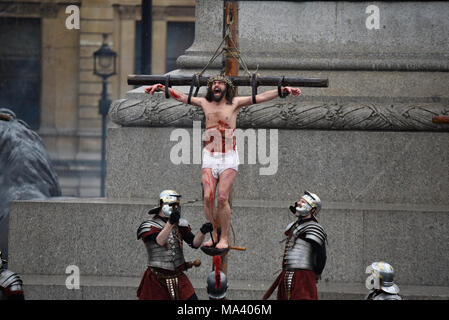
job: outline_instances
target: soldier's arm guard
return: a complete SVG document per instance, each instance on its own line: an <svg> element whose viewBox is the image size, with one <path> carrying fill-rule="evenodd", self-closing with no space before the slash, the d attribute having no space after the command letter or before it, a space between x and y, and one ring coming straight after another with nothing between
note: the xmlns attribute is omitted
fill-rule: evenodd
<svg viewBox="0 0 449 320"><path fill-rule="evenodd" d="M324 241L321 245L313 240L309 239L304 239L312 245L314 254L314 258L315 260L313 266L314 264L314 271L317 276L319 280L322 272L323 272L326 262L327 258L326 251L326 247Z"/></svg>
<svg viewBox="0 0 449 320"><path fill-rule="evenodd" d="M305 239L304 240L308 242L312 245L314 253L315 258L314 265L314 271L319 278L324 269L327 260L326 249L327 236L323 228L320 224L313 222L303 225L302 229L305 235Z"/></svg>
<svg viewBox="0 0 449 320"><path fill-rule="evenodd" d="M324 243L323 244L322 246L317 245L314 249L315 249L316 257L316 261L315 268L314 270L317 275L320 276L324 269L326 262L327 258L326 251L326 247Z"/></svg>
<svg viewBox="0 0 449 320"><path fill-rule="evenodd" d="M195 247L193 244L194 237L195 237L193 233L192 232L188 232L190 233L184 235L183 238L183 239L190 247L194 249L198 249L198 247Z"/></svg>

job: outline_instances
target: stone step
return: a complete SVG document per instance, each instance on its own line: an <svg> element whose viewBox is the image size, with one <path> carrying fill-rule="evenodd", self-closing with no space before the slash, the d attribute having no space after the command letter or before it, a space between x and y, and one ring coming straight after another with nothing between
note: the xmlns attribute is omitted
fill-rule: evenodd
<svg viewBox="0 0 449 320"><path fill-rule="evenodd" d="M81 276L80 289L68 289L65 284L67 276L23 275L21 277L24 282L26 300L135 300L137 288L140 282L140 277L107 277ZM363 300L368 291L362 283L332 283L318 282L319 300ZM261 300L271 283L270 281L254 281L230 279L226 298L230 300ZM449 300L449 287L427 286L400 286L400 293L403 298L409 300ZM192 278L191 281L200 300L208 300L205 279ZM276 299L276 291L270 296L270 300Z"/></svg>
<svg viewBox="0 0 449 320"><path fill-rule="evenodd" d="M64 276L67 266L76 265L82 275L98 277L141 277L146 265L146 252L142 243L136 239L136 231L141 222L149 218L147 212L157 200L151 200L55 198L43 201L19 201L11 203L9 226L9 267L20 275L37 274L53 276ZM449 223L448 207L443 206L387 204L325 203L318 218L328 234L327 263L322 276L323 283L364 283L366 266L375 261L383 260L393 265L396 271L395 281L398 285L437 286L445 287L449 282L447 268L449 256L441 253L448 252L449 234L447 230ZM246 247L246 251L230 251L228 262L228 278L240 281L271 281L281 265L283 246L281 242L285 226L293 220L286 201L254 201L233 199L232 225L236 236L235 244ZM189 270L189 278L202 279L211 271L212 259L201 251L184 246L186 261L199 259L203 262L200 267ZM188 197L182 207L182 216L189 221L195 234L205 220L201 200L188 204Z"/></svg>

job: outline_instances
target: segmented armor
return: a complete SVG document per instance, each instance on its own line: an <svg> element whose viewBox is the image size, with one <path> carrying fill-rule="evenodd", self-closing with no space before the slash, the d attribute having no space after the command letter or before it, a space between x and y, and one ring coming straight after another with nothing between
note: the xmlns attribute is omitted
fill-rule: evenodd
<svg viewBox="0 0 449 320"><path fill-rule="evenodd" d="M386 293L382 291L376 290L372 290L366 297L365 299L368 300L402 300L402 298L400 295L396 294L392 294Z"/></svg>
<svg viewBox="0 0 449 320"><path fill-rule="evenodd" d="M172 230L165 246L160 246L154 241L149 241L145 242L148 255L148 266L174 271L178 267L185 263L185 261L182 247L183 245L183 240L178 228L179 227L175 225ZM153 227L162 230L167 223L160 219L152 219L143 222L138 229L137 234L137 239L140 239L144 233L148 232ZM188 227L188 222L184 219L180 219L178 225Z"/></svg>
<svg viewBox="0 0 449 320"><path fill-rule="evenodd" d="M312 240L321 246L325 243L327 237L322 226L315 221L311 220L301 224L294 222L288 225L286 231L288 231L294 228L287 240L284 252L283 267L287 270L294 270L298 269L307 270L314 270L314 268L316 263L315 254L311 243L302 239L303 238Z"/></svg>

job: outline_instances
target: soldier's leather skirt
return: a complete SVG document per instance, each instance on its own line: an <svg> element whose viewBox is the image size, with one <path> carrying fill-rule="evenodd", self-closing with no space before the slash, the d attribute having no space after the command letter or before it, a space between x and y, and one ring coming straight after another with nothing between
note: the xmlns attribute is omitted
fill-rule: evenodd
<svg viewBox="0 0 449 320"><path fill-rule="evenodd" d="M195 294L193 286L185 274L181 271L170 271L156 268L148 267L143 276L136 294L140 300L187 300Z"/></svg>
<svg viewBox="0 0 449 320"><path fill-rule="evenodd" d="M291 271L283 270L273 284L264 295L263 299L268 299L277 286L277 300L317 300L318 296L316 284L316 274L310 270L299 270Z"/></svg>

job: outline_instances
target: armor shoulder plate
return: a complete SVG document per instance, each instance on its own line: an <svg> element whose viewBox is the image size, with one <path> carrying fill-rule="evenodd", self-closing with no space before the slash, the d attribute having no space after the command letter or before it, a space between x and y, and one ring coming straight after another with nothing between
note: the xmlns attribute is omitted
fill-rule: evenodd
<svg viewBox="0 0 449 320"><path fill-rule="evenodd" d="M186 219L180 218L178 224L178 226L183 227L188 227L189 225L188 221Z"/></svg>
<svg viewBox="0 0 449 320"><path fill-rule="evenodd" d="M304 235L305 238L308 239L312 240L321 246L326 242L327 236L322 226L316 222L314 221L310 221L305 223L304 223L297 226L293 233L296 237L301 236L299 235Z"/></svg>
<svg viewBox="0 0 449 320"><path fill-rule="evenodd" d="M0 274L0 287L5 288L9 288L13 290L11 291L15 291L22 290L22 285L23 283L19 276L15 273L9 270L3 270Z"/></svg>
<svg viewBox="0 0 449 320"><path fill-rule="evenodd" d="M287 232L296 222L297 221L292 221L294 222L289 223L285 229L284 232Z"/></svg>
<svg viewBox="0 0 449 320"><path fill-rule="evenodd" d="M137 239L140 239L143 234L149 231L153 227L160 229L161 229L165 226L163 224L153 219L149 220L147 220L142 223L139 227L137 231Z"/></svg>

